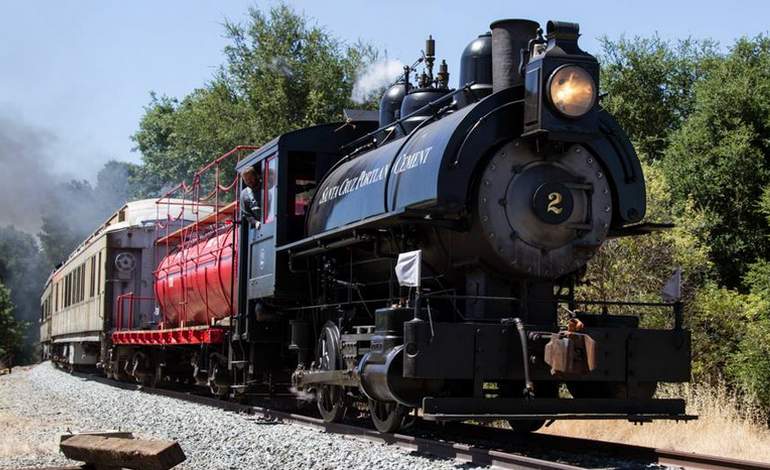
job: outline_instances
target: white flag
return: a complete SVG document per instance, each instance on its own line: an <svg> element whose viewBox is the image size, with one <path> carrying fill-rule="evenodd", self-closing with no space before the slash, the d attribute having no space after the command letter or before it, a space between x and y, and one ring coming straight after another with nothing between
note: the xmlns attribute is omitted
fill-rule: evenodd
<svg viewBox="0 0 770 470"><path fill-rule="evenodd" d="M661 292L663 300L666 302L675 302L681 300L682 271L681 267L677 267L672 275L666 283Z"/></svg>
<svg viewBox="0 0 770 470"><path fill-rule="evenodd" d="M421 250L408 252L399 254L398 260L395 269L396 275L401 286L416 287L420 287L421 271Z"/></svg>

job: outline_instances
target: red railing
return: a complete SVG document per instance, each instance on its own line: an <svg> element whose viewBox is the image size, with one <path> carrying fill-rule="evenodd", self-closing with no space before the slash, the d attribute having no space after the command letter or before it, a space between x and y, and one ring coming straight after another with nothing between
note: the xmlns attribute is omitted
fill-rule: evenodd
<svg viewBox="0 0 770 470"><path fill-rule="evenodd" d="M145 297L135 296L133 292L129 292L117 296L116 300L117 304L115 318L113 318L113 328L119 331L123 329L123 325L124 315L127 314L128 318L126 329L134 329L134 306L137 301L154 301L155 297ZM130 303L126 312L125 305L126 301Z"/></svg>

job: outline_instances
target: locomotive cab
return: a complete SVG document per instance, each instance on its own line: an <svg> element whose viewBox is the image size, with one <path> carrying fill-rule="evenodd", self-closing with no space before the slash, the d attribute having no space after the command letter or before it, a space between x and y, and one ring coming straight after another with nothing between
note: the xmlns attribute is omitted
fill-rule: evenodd
<svg viewBox="0 0 770 470"><path fill-rule="evenodd" d="M236 169L240 175L248 168L255 168L259 182L256 194L260 207L260 217L257 223L251 223L244 216L239 219L238 302L241 331L235 337L248 339L249 323L257 323L255 311L257 304L262 308L271 308L271 304L298 300L295 285L298 281L289 264L288 256L277 248L304 237L305 218L309 203L319 182L332 165L341 157L339 149L343 143L351 140L376 127L376 121L361 121L322 125L285 134L275 139L241 160ZM239 178L239 191L244 189L243 179Z"/></svg>

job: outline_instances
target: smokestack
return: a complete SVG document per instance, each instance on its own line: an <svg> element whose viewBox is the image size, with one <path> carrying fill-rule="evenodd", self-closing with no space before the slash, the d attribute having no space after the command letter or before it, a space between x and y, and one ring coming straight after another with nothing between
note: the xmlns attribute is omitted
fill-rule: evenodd
<svg viewBox="0 0 770 470"><path fill-rule="evenodd" d="M522 84L523 80L519 74L520 58L520 50L528 46L528 41L536 36L539 23L530 20L520 19L506 19L493 22L490 26L492 33L492 55L493 93L501 90Z"/></svg>

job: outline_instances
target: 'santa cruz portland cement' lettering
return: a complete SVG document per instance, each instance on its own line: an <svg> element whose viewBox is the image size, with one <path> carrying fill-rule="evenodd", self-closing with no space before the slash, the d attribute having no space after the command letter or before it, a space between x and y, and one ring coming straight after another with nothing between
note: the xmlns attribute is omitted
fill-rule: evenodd
<svg viewBox="0 0 770 470"><path fill-rule="evenodd" d="M323 204L341 197L358 190L364 187L384 180L391 165L389 164L370 170L364 170L358 175L344 179L340 183L324 188L321 194L319 204ZM428 162L428 157L432 147L428 147L410 154L403 154L398 157L393 164L392 169L393 174L400 174L423 165Z"/></svg>

